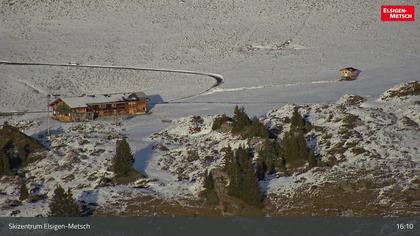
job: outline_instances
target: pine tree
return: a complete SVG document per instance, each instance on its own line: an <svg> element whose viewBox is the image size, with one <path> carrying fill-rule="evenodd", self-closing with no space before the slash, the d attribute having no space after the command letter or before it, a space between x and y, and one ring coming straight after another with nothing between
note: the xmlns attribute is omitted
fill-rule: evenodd
<svg viewBox="0 0 420 236"><path fill-rule="evenodd" d="M253 168L249 153L245 147L241 146L233 152L226 152L225 159L226 157L226 164L225 169L229 177L229 181L228 194L239 198L243 200L247 203L254 206L260 207L261 205L262 196L258 184L258 180Z"/></svg>
<svg viewBox="0 0 420 236"><path fill-rule="evenodd" d="M240 188L240 171L236 156L234 154L229 145L225 152L225 172L226 170L228 177L229 175L229 182L228 193L233 196L239 196Z"/></svg>
<svg viewBox="0 0 420 236"><path fill-rule="evenodd" d="M68 189L67 194L65 191L59 184L54 191L54 195L51 201L50 206L50 211L49 216L54 217L75 217L80 216L80 212L79 207L75 201L74 200L70 189Z"/></svg>
<svg viewBox="0 0 420 236"><path fill-rule="evenodd" d="M256 175L251 165L244 169L243 186L243 194L242 199L243 197L244 201L253 206L260 207L262 206L262 196Z"/></svg>
<svg viewBox="0 0 420 236"><path fill-rule="evenodd" d="M78 205L74 200L72 193L70 189L68 189L66 194L67 196L65 203L65 207L67 210L67 214L70 216L80 216L80 209Z"/></svg>
<svg viewBox="0 0 420 236"><path fill-rule="evenodd" d="M245 128L251 124L251 122L248 116L245 112L244 107L239 107L236 105L234 110L234 114L232 124L232 132L235 133L239 133L243 131L244 129Z"/></svg>
<svg viewBox="0 0 420 236"><path fill-rule="evenodd" d="M266 127L261 123L257 117L253 117L252 121L251 119L251 124L247 131L246 137L250 138L255 137L267 138L269 137L269 133Z"/></svg>
<svg viewBox="0 0 420 236"><path fill-rule="evenodd" d="M275 163L279 158L278 159L279 154L276 148L275 149L275 144L268 139L264 139L262 146L258 153L259 157L266 167L266 172L267 170L268 174L273 174L275 171Z"/></svg>
<svg viewBox="0 0 420 236"><path fill-rule="evenodd" d="M22 201L23 201L29 198L29 192L26 186L26 184L24 180L22 180L21 183L20 189L20 193L19 200Z"/></svg>
<svg viewBox="0 0 420 236"><path fill-rule="evenodd" d="M237 153L240 166L241 173L240 184L240 195L239 197L249 204L257 207L261 206L262 197L258 183L258 181L253 168L252 163L250 159L248 151L244 147L240 147L237 149Z"/></svg>
<svg viewBox="0 0 420 236"><path fill-rule="evenodd" d="M204 182L204 188L208 190L210 190L214 189L214 182L212 173L208 171L206 171Z"/></svg>
<svg viewBox="0 0 420 236"><path fill-rule="evenodd" d="M20 167L21 163L22 163L22 159L17 147L16 143L11 140L10 140L4 145L3 149L6 156L9 161L10 166L8 166L12 169Z"/></svg>
<svg viewBox="0 0 420 236"><path fill-rule="evenodd" d="M134 161L129 145L125 138L121 140L117 141L116 154L113 160L113 170L115 174L117 177L126 176L133 170L132 166Z"/></svg>
<svg viewBox="0 0 420 236"><path fill-rule="evenodd" d="M213 175L210 170L210 172L205 172L204 186L202 186L206 189L203 192L203 194L207 201L208 202L213 205L215 205L219 203L219 199L216 191L215 188L214 182Z"/></svg>
<svg viewBox="0 0 420 236"><path fill-rule="evenodd" d="M295 109L291 121L291 125L290 130L286 133L283 139L282 155L285 160L288 167L290 168L294 168L302 166L308 162L313 166L315 162L315 158L313 153L307 145L305 138L305 129L306 127L304 119L302 118L297 109Z"/></svg>
<svg viewBox="0 0 420 236"><path fill-rule="evenodd" d="M224 115L215 118L213 122L212 129L212 130L216 130L222 127L223 124L227 122L233 120L229 117L225 115L227 114L222 114Z"/></svg>
<svg viewBox="0 0 420 236"><path fill-rule="evenodd" d="M300 114L297 107L295 107L292 115L291 122L291 129L303 129L305 126L305 121Z"/></svg>
<svg viewBox="0 0 420 236"><path fill-rule="evenodd" d="M9 160L8 156L1 153L0 154L0 176L5 175L9 175L11 172L10 164L10 160Z"/></svg>
<svg viewBox="0 0 420 236"><path fill-rule="evenodd" d="M256 166L256 173L258 180L264 180L266 172L267 172L267 168L263 159L261 158L260 157L257 161Z"/></svg>

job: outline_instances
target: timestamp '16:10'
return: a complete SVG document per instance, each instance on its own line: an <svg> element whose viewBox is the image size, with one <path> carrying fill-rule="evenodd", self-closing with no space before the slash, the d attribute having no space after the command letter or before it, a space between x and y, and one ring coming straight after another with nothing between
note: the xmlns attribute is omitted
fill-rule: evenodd
<svg viewBox="0 0 420 236"><path fill-rule="evenodd" d="M398 223L397 225L397 229L400 230L410 230L414 229L414 224L412 223Z"/></svg>

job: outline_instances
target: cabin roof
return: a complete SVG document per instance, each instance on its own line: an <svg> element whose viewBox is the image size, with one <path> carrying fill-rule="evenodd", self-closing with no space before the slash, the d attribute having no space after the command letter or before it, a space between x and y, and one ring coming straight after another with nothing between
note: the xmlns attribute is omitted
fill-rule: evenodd
<svg viewBox="0 0 420 236"><path fill-rule="evenodd" d="M98 104L111 103L121 102L128 101L135 101L140 99L147 98L146 94L142 92L137 92L133 93L115 94L106 95L108 94L98 95L89 95L74 97L67 97L59 98L54 101L50 104L50 106L61 100L62 101L67 104L70 108L73 108L88 107L88 105Z"/></svg>
<svg viewBox="0 0 420 236"><path fill-rule="evenodd" d="M348 70L349 71L354 72L352 71L356 71L358 70L352 67L348 67L340 69L340 71Z"/></svg>
<svg viewBox="0 0 420 236"><path fill-rule="evenodd" d="M147 95L143 92L134 92L136 93L131 93L129 96L129 98L134 98L132 97L139 99L147 99Z"/></svg>

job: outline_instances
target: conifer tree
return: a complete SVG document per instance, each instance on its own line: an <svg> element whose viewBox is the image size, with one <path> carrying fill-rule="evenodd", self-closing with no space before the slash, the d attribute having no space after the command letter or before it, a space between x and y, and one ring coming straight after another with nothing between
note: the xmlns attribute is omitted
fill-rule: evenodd
<svg viewBox="0 0 420 236"><path fill-rule="evenodd" d="M268 173L269 174L273 174L275 171L275 163L279 158L278 159L279 154L275 147L275 144L268 139L265 139L262 144L262 148L258 151L258 155L261 160L264 164Z"/></svg>
<svg viewBox="0 0 420 236"><path fill-rule="evenodd" d="M259 158L256 163L256 175L259 181L260 180L264 180L266 172L267 172L267 168L264 161L260 158Z"/></svg>
<svg viewBox="0 0 420 236"><path fill-rule="evenodd" d="M247 137L251 137L249 138L256 137L267 138L269 137L269 133L266 127L261 123L257 117L253 117L250 127L248 131Z"/></svg>
<svg viewBox="0 0 420 236"><path fill-rule="evenodd" d="M257 117L253 117L252 120L249 118L245 111L243 107L241 107L235 106L234 113L234 115L232 119L232 133L235 134L241 134L243 137L248 138L256 137L267 138L269 137L269 133L266 127L261 123ZM218 128L218 123L215 123L217 126Z"/></svg>
<svg viewBox="0 0 420 236"><path fill-rule="evenodd" d="M208 190L214 189L214 183L213 176L211 172L212 171L206 171L204 182L204 188Z"/></svg>
<svg viewBox="0 0 420 236"><path fill-rule="evenodd" d="M239 107L236 105L234 110L234 114L232 124L232 132L235 133L239 133L244 130L243 129L251 124L251 122L248 116L245 112L244 107Z"/></svg>
<svg viewBox="0 0 420 236"><path fill-rule="evenodd" d="M272 174L276 172L276 171L280 171L284 169L283 159L280 156L279 146L274 142L269 139L265 139L262 144L260 149L258 151L258 158L256 164L256 173L259 180L263 180L264 179L266 174Z"/></svg>
<svg viewBox="0 0 420 236"><path fill-rule="evenodd" d="M295 107L292 115L291 122L291 129L304 129L305 125L305 121L300 114L297 107Z"/></svg>
<svg viewBox="0 0 420 236"><path fill-rule="evenodd" d="M295 109L291 121L291 126L289 131L284 135L283 142L282 155L285 160L287 165L292 168L303 166L304 164L308 162L312 165L316 164L315 163L315 158L313 153L307 145L304 135L305 135L305 121L301 116L296 108Z"/></svg>
<svg viewBox="0 0 420 236"><path fill-rule="evenodd" d="M241 171L240 186L241 191L239 197L249 204L257 207L261 206L261 194L257 179L247 150L243 147L239 147L237 150L240 167Z"/></svg>
<svg viewBox="0 0 420 236"><path fill-rule="evenodd" d="M215 189L213 174L212 175L211 171L205 173L204 185L205 191L204 189L203 194L207 201L208 202L213 205L214 205L218 204L219 200L218 196Z"/></svg>
<svg viewBox="0 0 420 236"><path fill-rule="evenodd" d="M22 180L21 183L20 189L20 193L19 200L22 201L28 199L29 195L29 192L26 186L26 184L24 180Z"/></svg>
<svg viewBox="0 0 420 236"><path fill-rule="evenodd" d="M5 175L9 175L11 171L10 165L10 161L7 155L0 153L0 176Z"/></svg>
<svg viewBox="0 0 420 236"><path fill-rule="evenodd" d="M51 201L50 206L50 211L49 216L54 217L75 217L80 216L80 211L79 207L75 201L74 200L70 189L68 189L67 194L65 191L59 184L54 191L54 195Z"/></svg>
<svg viewBox="0 0 420 236"><path fill-rule="evenodd" d="M239 198L243 200L247 203L251 205L259 207L261 204L262 197L258 184L258 180L254 171L250 157L247 149L241 146L233 152L227 152L225 157L226 159L226 164L225 169L229 177L229 181L228 194Z"/></svg>
<svg viewBox="0 0 420 236"><path fill-rule="evenodd" d="M239 196L240 188L240 172L239 167L236 156L234 154L230 146L226 149L225 158L225 169L229 178L229 184L228 193L233 196Z"/></svg>
<svg viewBox="0 0 420 236"><path fill-rule="evenodd" d="M67 212L69 216L80 216L80 209L78 205L75 201L73 197L72 193L70 189L69 190L68 188L66 196L67 195L66 205Z"/></svg>
<svg viewBox="0 0 420 236"><path fill-rule="evenodd" d="M215 118L212 126L212 130L216 130L222 127L223 124L227 122L233 120L225 114L222 114L224 115Z"/></svg>
<svg viewBox="0 0 420 236"><path fill-rule="evenodd" d="M134 161L129 145L125 138L121 140L117 141L116 154L113 160L113 170L115 174L117 177L126 176L130 173L129 172L133 170L132 166Z"/></svg>

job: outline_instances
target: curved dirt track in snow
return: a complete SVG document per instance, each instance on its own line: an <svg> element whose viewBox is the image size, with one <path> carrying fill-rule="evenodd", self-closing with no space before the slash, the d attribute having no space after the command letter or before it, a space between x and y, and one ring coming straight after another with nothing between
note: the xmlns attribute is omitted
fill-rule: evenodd
<svg viewBox="0 0 420 236"><path fill-rule="evenodd" d="M213 73L202 72L198 71L182 70L176 69L154 68L141 67L125 66L98 65L88 64L75 64L53 63L24 62L0 61L0 65L28 66L39 66L62 67L67 67L90 68L98 68L122 70L128 70L147 71L160 72L171 73L186 74L204 76L209 77L215 80L214 84L205 90L199 93L178 98L175 98L168 101L160 102L163 103L168 103L176 101L201 95L218 86L223 83L224 79L222 75ZM22 82L21 80L17 82Z"/></svg>

